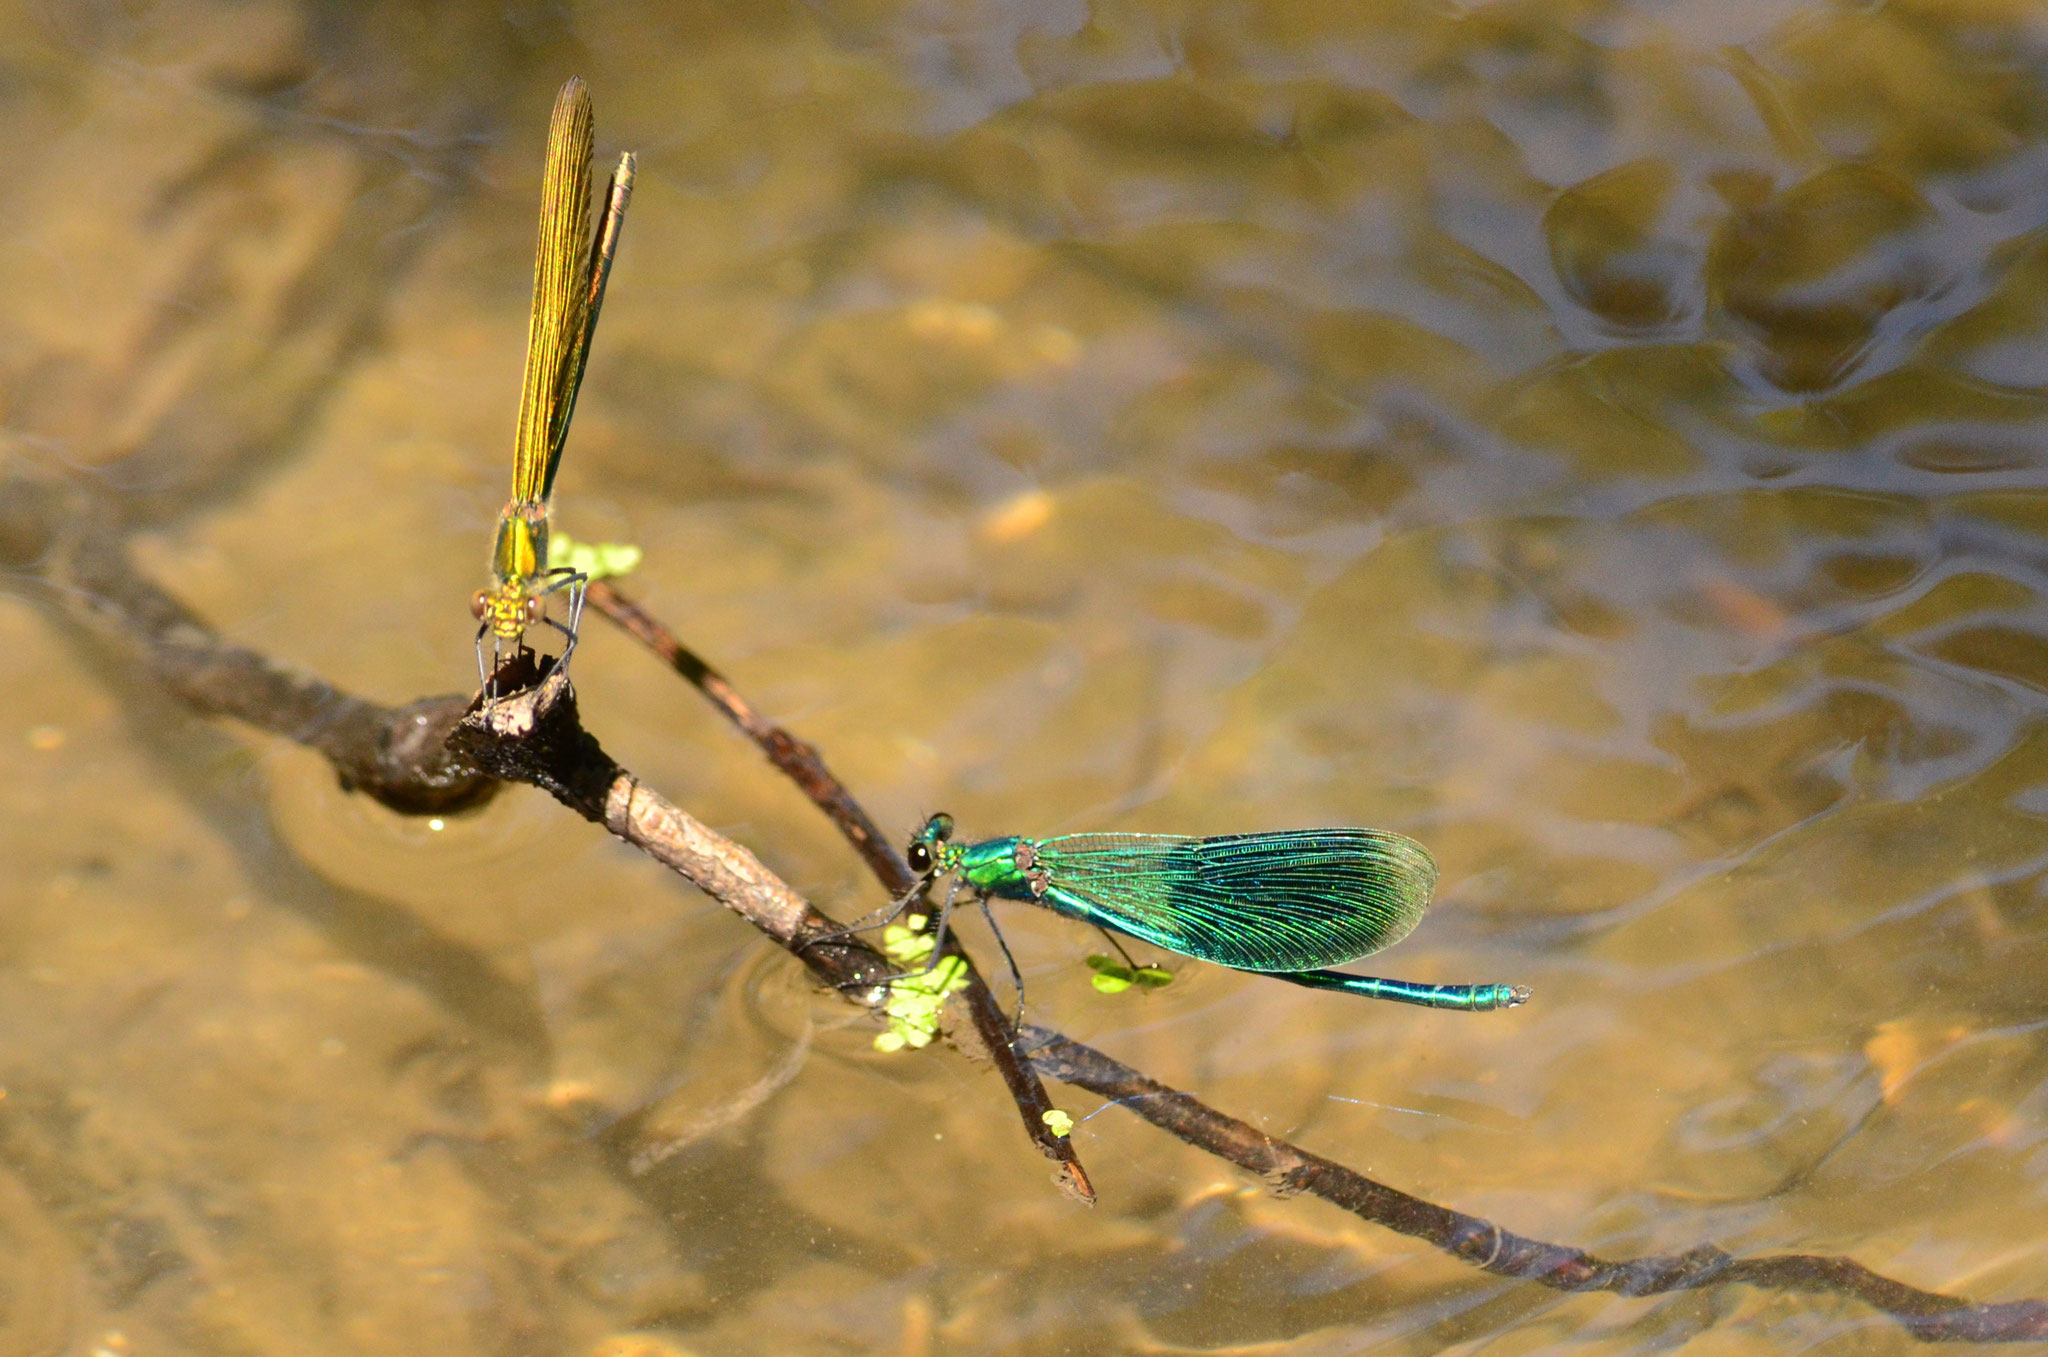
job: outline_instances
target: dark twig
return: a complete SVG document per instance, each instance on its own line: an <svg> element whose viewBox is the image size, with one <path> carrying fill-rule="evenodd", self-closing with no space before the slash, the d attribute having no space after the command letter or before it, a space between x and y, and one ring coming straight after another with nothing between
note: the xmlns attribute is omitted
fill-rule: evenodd
<svg viewBox="0 0 2048 1357"><path fill-rule="evenodd" d="M641 641L695 687L761 748L771 762L803 790L861 855L892 898L899 898L923 884L857 801L828 768L815 748L761 715L718 671L690 650L662 624L605 580L590 585L586 602ZM1062 1189L1078 1199L1092 1204L1096 1196L1069 1138L1053 1134L1044 1117L1054 1107L1039 1078L1015 1052L1013 1027L988 985L954 937L947 940L946 952L967 962L965 999L981 1043L1001 1072L1029 1136L1042 1153L1059 1164Z"/></svg>
<svg viewBox="0 0 2048 1357"><path fill-rule="evenodd" d="M817 750L760 714L724 676L680 642L668 629L607 580L594 580L588 588L586 603L634 636L703 694L764 751L771 763L799 786L834 822L893 897L899 897L920 884L901 856L839 780L827 768Z"/></svg>
<svg viewBox="0 0 2048 1357"><path fill-rule="evenodd" d="M1924 1341L2006 1342L2048 1338L2048 1303L2035 1299L1985 1305L1904 1285L1840 1256L1792 1254L1738 1260L1711 1244L1678 1253L1613 1262L1571 1247L1520 1236L1486 1220L1420 1199L1259 1131L1057 1032L1028 1026L1020 1036L1031 1061L1047 1075L1108 1099L1183 1140L1262 1176L1281 1194L1307 1192L1394 1231L1420 1239L1484 1271L1569 1292L1608 1291L1627 1296L1644 1296L1738 1282L1776 1290L1841 1295L1863 1300Z"/></svg>

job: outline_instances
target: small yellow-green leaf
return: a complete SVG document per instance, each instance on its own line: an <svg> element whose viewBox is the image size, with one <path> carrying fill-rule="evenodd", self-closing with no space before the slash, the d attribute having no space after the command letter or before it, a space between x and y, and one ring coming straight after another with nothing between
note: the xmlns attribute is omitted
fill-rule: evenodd
<svg viewBox="0 0 2048 1357"><path fill-rule="evenodd" d="M1046 1110L1042 1115L1042 1121L1055 1137L1064 1138L1070 1136L1075 1122L1068 1113L1055 1108Z"/></svg>
<svg viewBox="0 0 2048 1357"><path fill-rule="evenodd" d="M621 543L585 543L557 530L552 533L548 546L549 565L565 566L594 580L626 575L635 569L643 558L643 551L637 545Z"/></svg>
<svg viewBox="0 0 2048 1357"><path fill-rule="evenodd" d="M921 962L929 957L935 945L935 939L918 931L915 926L891 925L883 931L883 953L906 967Z"/></svg>
<svg viewBox="0 0 2048 1357"><path fill-rule="evenodd" d="M1163 986L1171 982L1173 974L1161 967L1147 966L1132 967L1106 955L1094 954L1087 957L1087 964L1096 973L1091 979L1096 991L1106 994L1120 993L1135 984L1149 989Z"/></svg>
<svg viewBox="0 0 2048 1357"><path fill-rule="evenodd" d="M929 970L892 981L884 1007L891 1029L882 1035L891 1039L886 1046L879 1037L875 1049L889 1051L927 1046L937 1035L939 1015L948 996L967 987L966 962L960 956L947 956ZM933 940L922 936L917 939L924 943L923 955L929 953Z"/></svg>

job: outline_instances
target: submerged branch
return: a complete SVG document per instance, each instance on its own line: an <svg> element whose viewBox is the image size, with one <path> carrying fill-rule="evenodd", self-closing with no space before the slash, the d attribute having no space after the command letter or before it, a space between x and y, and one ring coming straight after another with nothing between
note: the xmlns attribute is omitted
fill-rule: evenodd
<svg viewBox="0 0 2048 1357"><path fill-rule="evenodd" d="M1737 1282L1772 1290L1831 1294L1858 1299L1881 1311L1923 1341L2007 1342L2048 1338L2048 1301L1978 1303L1905 1285L1841 1256L1795 1254L1738 1259L1711 1244L1679 1253L1617 1261L1506 1231L1496 1223L1409 1195L1270 1135L1051 1030L1028 1027L1022 1035L1030 1058L1046 1075L1106 1098L1179 1138L1267 1179L1281 1194L1307 1192L1379 1225L1426 1242L1482 1270L1568 1292L1606 1291L1639 1297Z"/></svg>
<svg viewBox="0 0 2048 1357"><path fill-rule="evenodd" d="M51 599L69 619L96 634L111 637L136 651L147 671L167 692L203 714L229 716L315 750L330 760L344 788L362 792L402 813L447 813L480 804L497 791L497 781L449 755L445 739L466 708L463 696L432 697L394 709L342 692L318 678L286 668L256 652L227 644L183 604L136 568L121 526L105 501L84 482L17 464L0 477L0 563Z"/></svg>

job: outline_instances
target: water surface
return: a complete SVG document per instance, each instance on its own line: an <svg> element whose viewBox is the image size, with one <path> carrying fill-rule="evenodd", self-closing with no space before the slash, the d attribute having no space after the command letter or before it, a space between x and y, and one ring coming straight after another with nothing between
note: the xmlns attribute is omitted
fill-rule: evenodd
<svg viewBox="0 0 2048 1357"><path fill-rule="evenodd" d="M1260 1126L1407 1190L1611 1257L1690 1247L1841 1252L1910 1283L1991 1300L2048 1295L2042 952L2048 937L2048 516L2040 464L2048 420L2048 26L2022 4L1599 3L295 5L289 3L21 7L0 18L0 118L12 164L0 206L0 456L60 461L123 492L148 566L234 640L394 704L473 681L468 612L507 481L546 109L570 72L596 91L600 155L636 148L641 177L558 493L565 528L646 548L633 591L832 764L894 829L943 807L971 834L1384 824L1426 840L1444 871L1438 906L1382 969L1413 979L1530 983L1537 1000L1509 1014L1438 1014L1348 1000L1191 964L1155 995L1094 995L1085 929L1010 910L1034 1015ZM1486 1276L1308 1199L1276 1200L1235 1170L1057 1087L1104 1202L1088 1214L1057 1195L992 1073L959 1052L879 1057L866 1025L728 914L532 792L437 826L348 798L314 755L183 711L25 592L0 595L0 1353L936 1353L1902 1351L1909 1341L1855 1305L1737 1290L1664 1298L1566 1297ZM881 898L832 829L698 698L595 621L576 661L585 718L617 757L844 917ZM662 1097L683 1111L675 1154L643 1176L606 1157L602 1128Z"/></svg>

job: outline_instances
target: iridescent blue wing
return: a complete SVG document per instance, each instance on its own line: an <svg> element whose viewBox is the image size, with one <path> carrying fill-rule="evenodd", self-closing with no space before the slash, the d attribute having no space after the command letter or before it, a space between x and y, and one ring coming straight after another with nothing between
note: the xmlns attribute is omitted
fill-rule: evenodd
<svg viewBox="0 0 2048 1357"><path fill-rule="evenodd" d="M1037 841L1038 864L1049 877L1043 903L1071 915L1107 925L1176 952L1247 971L1298 971L1342 964L1391 945L1410 933L1426 908L1437 877L1434 862L1423 846L1397 833L1359 828L1332 828L1203 838L1117 834L1082 834Z"/></svg>

